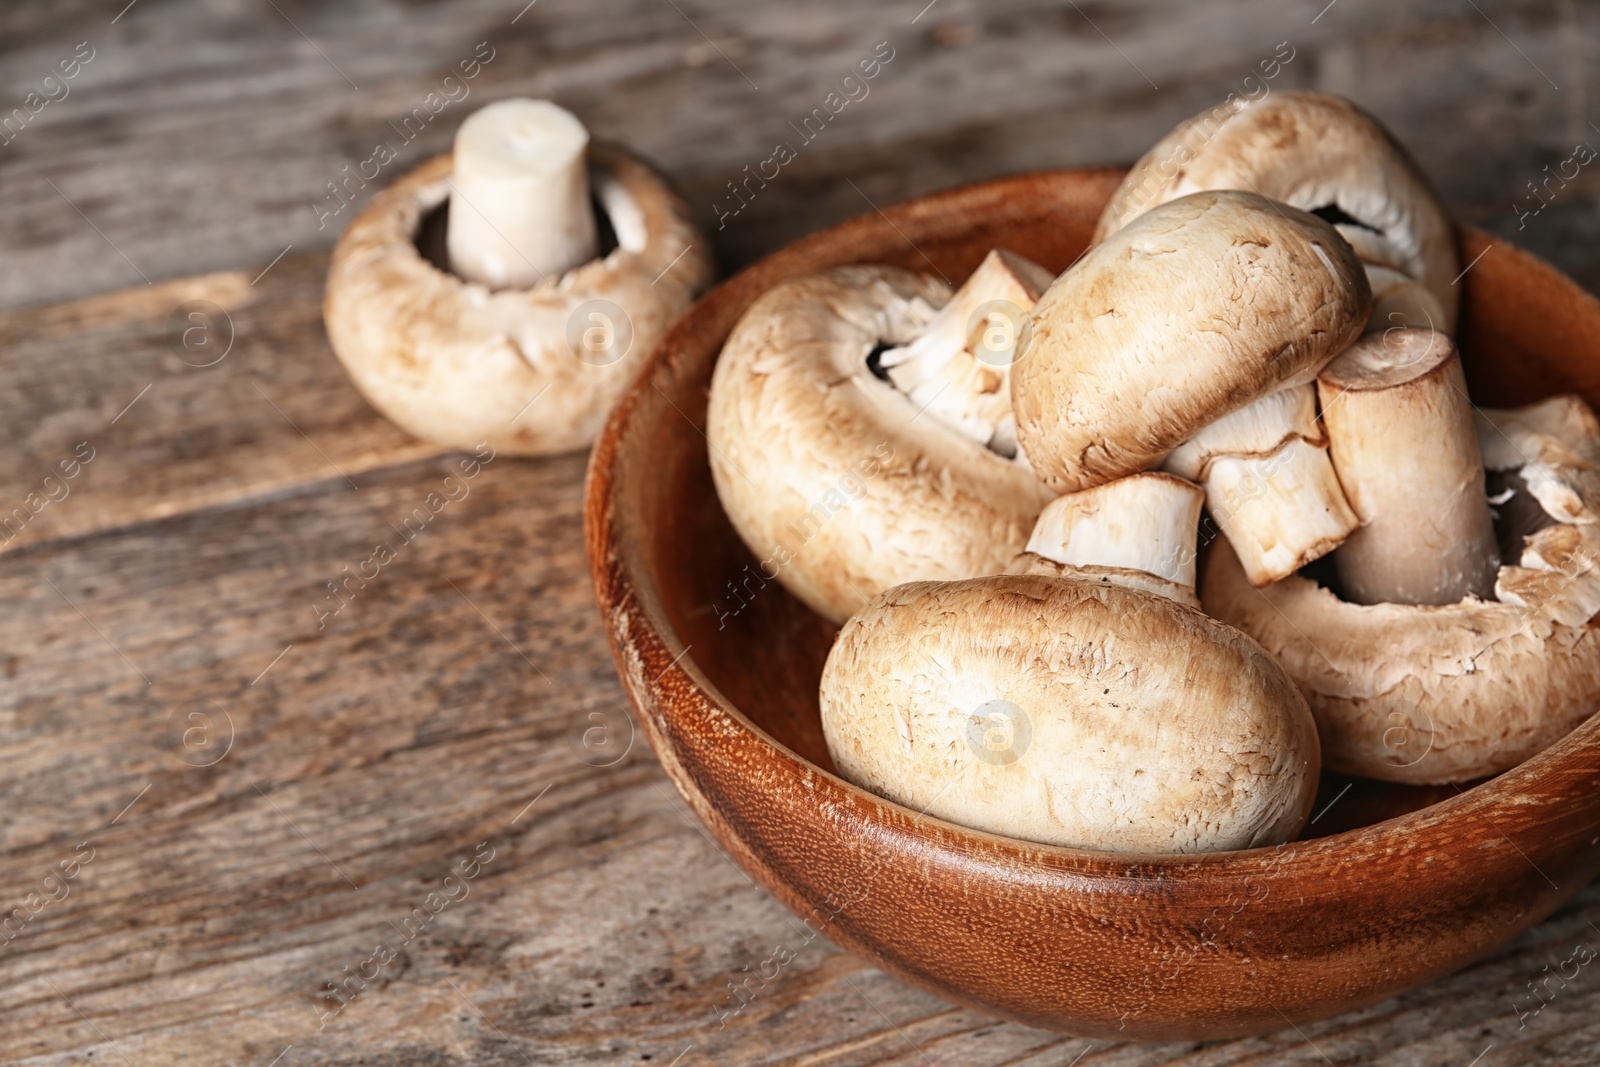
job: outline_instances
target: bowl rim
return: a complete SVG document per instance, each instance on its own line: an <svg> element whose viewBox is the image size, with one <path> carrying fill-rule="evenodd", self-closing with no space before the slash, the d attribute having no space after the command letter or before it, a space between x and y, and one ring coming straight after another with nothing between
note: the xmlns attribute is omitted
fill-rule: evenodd
<svg viewBox="0 0 1600 1067"><path fill-rule="evenodd" d="M1581 756L1600 757L1600 708L1558 741L1517 766L1417 810L1333 834L1250 849L1181 854L1113 852L1046 844L978 830L922 813L859 787L796 752L750 718L707 677L670 621L655 582L635 554L620 551L628 533L619 530L612 495L618 482L616 465L638 409L652 387L673 403L660 384L687 373L692 324L771 274L790 278L785 266L818 248L885 222L898 232L905 221L981 195L1000 195L1036 182L1120 178L1126 167L1086 167L1037 170L963 184L865 212L791 242L750 263L709 290L673 326L649 354L605 424L590 457L584 497L585 529L591 574L619 672L659 760L678 789L708 824L739 841L740 835L703 802L694 770L681 761L652 708L678 709L682 695L691 696L703 714L720 714L793 769L820 779L834 795L888 835L915 837L922 848L936 850L943 859L980 863L994 873L1016 875L1021 868L1114 882L1258 873L1276 863L1287 848L1298 864L1320 861L1338 864L1407 837L1411 846L1465 817L1480 817L1547 881L1556 884L1512 840L1512 833L1529 825L1526 819L1504 829L1490 815L1544 809L1562 796L1551 794L1540 804L1529 794L1550 794L1538 786L1580 770ZM1477 228L1456 224L1464 261L1491 248L1544 266L1587 300L1600 320L1600 301L1534 255ZM636 673L632 668L650 660L665 665L657 674ZM767 288L762 287L743 300L738 315ZM742 847L736 850L759 869L766 867Z"/></svg>

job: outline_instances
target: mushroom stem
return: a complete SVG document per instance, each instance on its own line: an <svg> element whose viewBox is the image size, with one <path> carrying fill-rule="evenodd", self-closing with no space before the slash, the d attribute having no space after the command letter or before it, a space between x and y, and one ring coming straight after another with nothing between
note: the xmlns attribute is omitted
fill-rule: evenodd
<svg viewBox="0 0 1600 1067"><path fill-rule="evenodd" d="M1444 330L1447 320L1446 314L1437 297L1423 285L1400 271L1367 261L1364 265L1374 297L1374 307L1365 330L1369 333L1400 327Z"/></svg>
<svg viewBox="0 0 1600 1067"><path fill-rule="evenodd" d="M1339 545L1358 524L1345 498L1316 422L1315 389L1308 383L1277 391L1213 423L1168 455L1163 469L1205 485L1207 506L1234 548L1251 583L1259 588L1280 580Z"/></svg>
<svg viewBox="0 0 1600 1067"><path fill-rule="evenodd" d="M596 225L586 170L587 131L575 116L548 101L513 99L492 103L469 116L455 138L447 239L450 267L461 277L496 288L527 288L595 258L597 247Z"/></svg>
<svg viewBox="0 0 1600 1067"><path fill-rule="evenodd" d="M1340 483L1362 525L1333 555L1346 599L1356 603L1452 604L1471 594L1486 599L1493 594L1499 554L1485 489L1484 468L1457 349L1448 336L1432 330L1404 328L1366 335L1324 369L1318 383L1330 452Z"/></svg>
<svg viewBox="0 0 1600 1067"><path fill-rule="evenodd" d="M1067 568L1079 577L1091 577L1193 604L1194 598L1197 526L1204 495L1193 483L1167 473L1149 472L1131 475L1090 489L1061 496L1043 508L1024 551Z"/></svg>
<svg viewBox="0 0 1600 1067"><path fill-rule="evenodd" d="M1334 227L1353 249L1362 263L1372 291L1374 306L1366 327L1366 333L1404 326L1436 329L1449 333L1451 318L1435 294L1409 273L1406 254L1384 235L1364 226L1341 223Z"/></svg>
<svg viewBox="0 0 1600 1067"><path fill-rule="evenodd" d="M1009 251L993 249L914 341L882 353L881 362L895 387L906 394L918 408L967 437L1009 458L1017 455L1014 420L1012 416L1009 373L1019 338L1027 327L1027 315L1054 277L1043 268Z"/></svg>

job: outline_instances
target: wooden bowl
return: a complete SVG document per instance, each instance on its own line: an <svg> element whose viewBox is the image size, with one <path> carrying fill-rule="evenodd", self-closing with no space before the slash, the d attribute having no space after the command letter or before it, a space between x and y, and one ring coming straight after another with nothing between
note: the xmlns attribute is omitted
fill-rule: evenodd
<svg viewBox="0 0 1600 1067"><path fill-rule="evenodd" d="M1259 1033L1352 1010L1451 972L1529 929L1600 871L1600 717L1519 768L1471 788L1423 793L1361 784L1332 808L1386 820L1275 848L1179 858L1116 855L1029 844L928 818L848 784L833 772L820 728L816 688L834 630L762 575L726 519L712 485L703 430L711 369L735 321L759 295L783 280L840 264L887 263L961 279L996 245L1061 271L1081 252L1121 170L1101 169L1024 175L956 189L860 217L802 240L754 264L704 297L658 347L606 427L592 458L585 502L591 572L619 670L661 763L688 802L737 861L814 929L903 979L963 1004L1027 1024L1109 1039L1200 1039ZM1476 400L1503 407L1575 390L1600 407L1600 304L1551 267L1478 231L1463 230L1462 349ZM1312 828L1327 833L1337 813Z"/></svg>

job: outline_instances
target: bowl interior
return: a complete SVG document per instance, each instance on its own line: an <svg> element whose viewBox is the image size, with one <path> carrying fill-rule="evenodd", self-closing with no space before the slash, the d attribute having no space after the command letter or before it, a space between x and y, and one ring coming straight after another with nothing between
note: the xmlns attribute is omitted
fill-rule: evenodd
<svg viewBox="0 0 1600 1067"><path fill-rule="evenodd" d="M1085 250L1102 204L1120 179L1120 170L1074 172L1072 182L1055 175L1030 175L941 194L895 209L895 218L874 214L808 238L756 264L713 293L668 341L687 387L669 397L685 424L671 427L652 452L662 460L651 501L642 500L641 527L650 532L644 567L657 582L661 608L700 671L717 691L778 743L822 769L834 771L820 727L817 693L822 667L836 630L765 576L722 512L712 483L703 432L706 394L714 358L739 316L758 295L787 278L837 265L860 262L885 263L939 275L958 285L992 247L1005 247L1059 273ZM1552 311L1581 291L1551 292L1549 267L1528 271L1529 256L1475 231L1463 231L1463 306L1459 342L1474 401L1484 406L1513 406L1570 390L1600 401L1600 381L1593 366L1560 358L1563 353L1592 351L1597 338L1572 332L1594 318ZM1319 837L1390 818L1460 794L1456 786L1405 786L1325 773L1315 819L1303 836Z"/></svg>

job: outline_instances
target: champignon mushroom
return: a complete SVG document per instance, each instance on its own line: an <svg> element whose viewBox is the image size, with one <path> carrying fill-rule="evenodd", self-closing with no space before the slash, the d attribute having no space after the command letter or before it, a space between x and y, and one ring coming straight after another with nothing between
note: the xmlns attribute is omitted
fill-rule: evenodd
<svg viewBox="0 0 1600 1067"><path fill-rule="evenodd" d="M940 307L977 308L993 299L1027 299L1011 270L1024 275L1040 269L1021 260L992 258L956 297L937 279L886 266L842 267L783 283L756 300L730 334L713 374L706 427L713 478L724 509L747 546L791 593L832 622L841 623L878 591L914 579L954 579L1001 572L1021 548L1039 511L1052 496L1022 460L1005 456L977 440L993 429L969 434L948 425L872 369L884 350L913 345L934 325L940 342L919 347L897 365L907 375L944 373L934 359L976 370L970 350L956 351L952 335L966 344L968 310L942 317ZM963 396L981 402L995 394L976 388ZM963 424L959 406L944 414L951 424Z"/></svg>
<svg viewBox="0 0 1600 1067"><path fill-rule="evenodd" d="M1365 336L1325 367L1317 382L1334 467L1347 499L1362 523L1333 554L1343 594L1353 603L1452 604L1469 595L1487 599L1492 594L1500 562L1471 404L1456 347L1447 335L1430 329L1396 328Z"/></svg>
<svg viewBox="0 0 1600 1067"><path fill-rule="evenodd" d="M1313 92L1285 92L1208 110L1178 125L1136 163L1104 209L1095 232L1095 241L1104 240L1152 207L1204 189L1242 189L1303 209L1331 221L1364 263L1389 268L1424 286L1435 300L1428 308L1440 316L1432 322L1405 322L1415 326L1430 325L1445 332L1454 332L1458 290L1453 286L1459 267L1453 228L1434 190L1409 154L1374 117L1344 98Z"/></svg>
<svg viewBox="0 0 1600 1067"><path fill-rule="evenodd" d="M1367 262L1365 268L1373 294L1373 311L1368 321L1367 332L1373 332L1406 327L1432 329L1444 332L1450 318L1436 296L1422 284L1389 267Z"/></svg>
<svg viewBox="0 0 1600 1067"><path fill-rule="evenodd" d="M1600 707L1600 646L1591 633L1600 600L1600 425L1586 406L1574 397L1562 397L1514 411L1480 411L1477 436L1485 465L1512 494L1501 515L1522 511L1525 519L1509 530L1505 553L1519 562L1499 567L1493 602L1469 596L1447 605L1355 604L1308 577L1294 576L1262 590L1251 588L1228 545L1220 544L1208 559L1202 593L1207 612L1249 633L1277 658L1304 693L1319 724L1326 766L1341 772L1421 785L1469 781L1512 768L1563 736Z"/></svg>
<svg viewBox="0 0 1600 1067"><path fill-rule="evenodd" d="M1372 307L1366 276L1349 246L1322 219L1249 193L1209 190L1154 208L1091 249L1047 290L1033 311L1033 326L1011 375L1019 444L1045 483L1061 493L1075 491L1158 465L1168 454L1206 426L1279 389L1312 381L1323 365L1359 335Z"/></svg>
<svg viewBox="0 0 1600 1067"><path fill-rule="evenodd" d="M1049 505L1018 573L947 582L914 582L882 592L844 626L825 664L820 693L822 724L833 762L846 779L898 803L971 828L1049 844L1128 853L1186 853L1265 846L1293 838L1309 815L1319 776L1319 741L1306 705L1280 667L1251 640L1158 590L1184 591L1166 550L1191 567L1201 491L1170 475L1143 473ZM1166 569L1144 584L1129 577L1143 562Z"/></svg>
<svg viewBox="0 0 1600 1067"><path fill-rule="evenodd" d="M484 441L508 455L546 455L585 447L647 352L714 276L709 245L697 232L682 201L644 164L614 148L589 147L578 121L550 104L506 100L483 109L462 125L453 155L435 157L379 193L343 234L334 252L323 311L331 345L355 384L377 409L408 432L445 445L468 447ZM449 200L446 241L454 273L429 261L417 245L424 220ZM615 234L616 248L594 259L595 201Z"/></svg>

